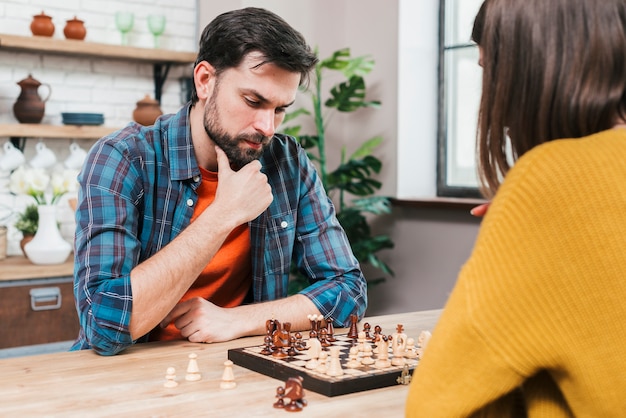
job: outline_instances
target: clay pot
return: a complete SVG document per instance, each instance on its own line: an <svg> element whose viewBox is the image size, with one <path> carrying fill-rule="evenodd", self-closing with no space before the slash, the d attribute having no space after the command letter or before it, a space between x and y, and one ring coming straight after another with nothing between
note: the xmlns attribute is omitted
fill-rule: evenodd
<svg viewBox="0 0 626 418"><path fill-rule="evenodd" d="M76 16L72 19L67 21L66 25L64 29L64 34L67 39L84 40L86 35L86 29L83 21L76 18Z"/></svg>
<svg viewBox="0 0 626 418"><path fill-rule="evenodd" d="M55 28L51 16L46 15L42 10L41 14L33 16L33 19L30 26L31 31L33 35L40 36L45 36L50 37L54 34Z"/></svg>
<svg viewBox="0 0 626 418"><path fill-rule="evenodd" d="M29 74L29 76L17 83L21 88L22 90L13 107L14 114L17 120L22 123L40 123L43 118L45 111L45 103L48 99L52 90L49 85L40 83ZM42 84L48 88L48 95L43 99L38 95L38 89Z"/></svg>
<svg viewBox="0 0 626 418"><path fill-rule="evenodd" d="M20 247L24 255L26 256L26 253L24 249L25 245L30 242L34 238L34 234L27 234L23 236L23 237L20 241Z"/></svg>
<svg viewBox="0 0 626 418"><path fill-rule="evenodd" d="M138 123L142 125L147 126L153 125L156 120L159 116L163 114L159 106L159 102L148 95L147 94L144 98L136 103L137 106L133 112L133 120Z"/></svg>

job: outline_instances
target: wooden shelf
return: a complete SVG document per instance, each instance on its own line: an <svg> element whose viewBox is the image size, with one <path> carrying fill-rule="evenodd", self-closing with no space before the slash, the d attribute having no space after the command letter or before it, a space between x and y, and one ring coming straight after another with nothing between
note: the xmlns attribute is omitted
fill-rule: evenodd
<svg viewBox="0 0 626 418"><path fill-rule="evenodd" d="M120 128L103 126L88 126L66 125L27 124L0 124L0 137L22 138L31 137L66 139L98 139L115 131Z"/></svg>
<svg viewBox="0 0 626 418"><path fill-rule="evenodd" d="M33 53L57 54L110 59L118 59L151 63L190 64L196 60L196 52L177 51L149 48L144 48L98 43L67 39L60 39L38 36L24 36L4 34L0 34L0 49L8 51L23 51Z"/></svg>

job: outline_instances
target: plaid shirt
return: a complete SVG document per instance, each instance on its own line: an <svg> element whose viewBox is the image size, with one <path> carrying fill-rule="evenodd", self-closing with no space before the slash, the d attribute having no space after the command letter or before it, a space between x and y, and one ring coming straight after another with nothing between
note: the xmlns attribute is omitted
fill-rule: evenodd
<svg viewBox="0 0 626 418"><path fill-rule="evenodd" d="M80 176L79 203L76 218L74 293L81 326L79 337L71 349L92 348L99 353L109 355L117 353L133 343L146 341L147 335L136 341L131 340L129 325L132 311L131 270L165 246L190 224L201 179L191 140L188 104L176 114L163 116L150 128L131 123L123 129L99 140L90 151ZM250 223L252 279L252 297L255 302L279 299L287 296L291 260L310 278L310 285L300 293L310 298L326 318L333 318L337 326L349 326L351 313L363 317L367 304L366 282L344 232L336 218L334 208L324 190L317 172L304 151L292 137L276 134L260 160L273 192L274 200L266 211Z"/></svg>

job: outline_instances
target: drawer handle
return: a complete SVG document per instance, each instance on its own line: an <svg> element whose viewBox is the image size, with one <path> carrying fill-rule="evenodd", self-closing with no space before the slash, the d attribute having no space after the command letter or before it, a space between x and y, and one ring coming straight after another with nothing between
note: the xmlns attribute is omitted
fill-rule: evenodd
<svg viewBox="0 0 626 418"><path fill-rule="evenodd" d="M31 309L34 311L39 311L59 309L61 307L62 295L59 287L46 287L44 288L38 288L30 289L31 305Z"/></svg>

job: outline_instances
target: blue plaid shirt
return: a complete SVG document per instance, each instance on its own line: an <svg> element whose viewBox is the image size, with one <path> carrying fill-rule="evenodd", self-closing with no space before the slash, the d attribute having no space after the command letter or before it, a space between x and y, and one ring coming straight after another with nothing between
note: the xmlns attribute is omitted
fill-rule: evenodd
<svg viewBox="0 0 626 418"><path fill-rule="evenodd" d="M136 341L131 340L129 325L132 312L131 270L165 246L189 225L197 199L196 191L202 179L196 161L190 133L188 104L176 114L163 116L150 128L131 123L123 129L99 140L91 149L79 177L80 187L76 217L74 292L81 328L72 350L90 348L99 353L107 355L116 354L133 343L147 341L147 335ZM273 201L267 210L249 224L251 237L252 295L254 302L273 300L287 296L291 260L309 277L310 285L300 293L311 299L326 318L333 318L337 326L349 326L350 314L357 314L361 319L367 306L366 282L343 230L336 218L333 205L327 196L316 170L298 143L290 137L276 133L260 160L273 192Z"/></svg>

